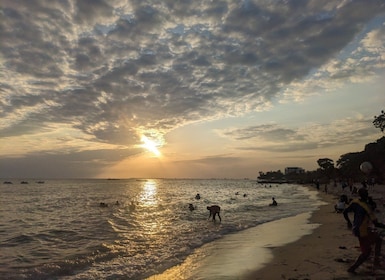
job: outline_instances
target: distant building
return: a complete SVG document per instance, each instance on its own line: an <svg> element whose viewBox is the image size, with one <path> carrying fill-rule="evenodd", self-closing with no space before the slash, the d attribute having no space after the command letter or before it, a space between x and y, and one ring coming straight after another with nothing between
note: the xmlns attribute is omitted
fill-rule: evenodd
<svg viewBox="0 0 385 280"><path fill-rule="evenodd" d="M306 171L302 168L298 167L286 167L285 170L285 175L291 174L295 173L293 174L301 174L305 172Z"/></svg>

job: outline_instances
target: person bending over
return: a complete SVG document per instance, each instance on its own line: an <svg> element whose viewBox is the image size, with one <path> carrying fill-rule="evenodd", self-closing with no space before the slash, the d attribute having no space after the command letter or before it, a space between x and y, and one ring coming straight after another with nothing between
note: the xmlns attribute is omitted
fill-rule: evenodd
<svg viewBox="0 0 385 280"><path fill-rule="evenodd" d="M361 188L358 192L360 198L352 200L348 207L343 211L343 215L347 223L349 229L352 229L353 234L358 238L360 246L361 253L355 262L347 271L354 274L357 268L368 259L371 253L372 245L375 244L374 261L374 267L379 265L379 259L381 251L382 240L378 233L374 230L368 227L371 221L375 227L385 228L384 224L378 222L376 217L371 208L367 203L368 197L368 192L365 188ZM354 216L353 225L351 222L348 213L354 212Z"/></svg>
<svg viewBox="0 0 385 280"><path fill-rule="evenodd" d="M209 220L211 216L213 217L213 221L215 221L216 214L217 215L218 215L220 221L221 221L220 212L220 207L217 205L213 205L211 206L207 206L207 210L209 210L210 211Z"/></svg>

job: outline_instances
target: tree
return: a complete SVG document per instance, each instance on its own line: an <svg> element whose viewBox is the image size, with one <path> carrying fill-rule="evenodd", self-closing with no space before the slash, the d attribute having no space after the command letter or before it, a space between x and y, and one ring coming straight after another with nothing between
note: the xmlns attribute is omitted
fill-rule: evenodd
<svg viewBox="0 0 385 280"><path fill-rule="evenodd" d="M276 180L280 180L284 178L284 174L280 171L282 170L279 170L275 171L269 171L265 173L260 171L259 174L258 179Z"/></svg>
<svg viewBox="0 0 385 280"><path fill-rule="evenodd" d="M334 173L335 169L334 165L334 161L328 158L320 158L322 159L318 159L317 162L325 176L326 176L328 180L334 177Z"/></svg>
<svg viewBox="0 0 385 280"><path fill-rule="evenodd" d="M365 145L365 149L361 152L349 153L339 156L341 157L337 160L337 166L339 169L340 175L345 178L351 178L355 180L355 181L362 180L366 177L360 170L360 164L366 161L368 161L373 165L373 169L370 176L375 177L377 181L383 181L385 178L385 137L382 137L375 142Z"/></svg>
<svg viewBox="0 0 385 280"><path fill-rule="evenodd" d="M327 170L334 169L334 161L328 158L320 158L322 159L318 159L317 162L321 169L325 170L325 171Z"/></svg>
<svg viewBox="0 0 385 280"><path fill-rule="evenodd" d="M361 172L359 171L359 167L362 162L363 162L365 158L363 152L355 152L353 153L349 153L341 155L339 159L337 161L337 166L339 169L340 176L341 176L346 179L348 178L352 178L354 180L360 180Z"/></svg>
<svg viewBox="0 0 385 280"><path fill-rule="evenodd" d="M382 110L380 115L379 116L375 116L373 121L373 125L377 128L381 129L381 132L384 132L385 128L385 114L384 110Z"/></svg>

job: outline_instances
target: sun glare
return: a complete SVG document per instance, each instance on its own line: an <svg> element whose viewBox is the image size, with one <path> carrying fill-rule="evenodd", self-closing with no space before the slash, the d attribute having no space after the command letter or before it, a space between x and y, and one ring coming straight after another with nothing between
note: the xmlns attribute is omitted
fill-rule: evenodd
<svg viewBox="0 0 385 280"><path fill-rule="evenodd" d="M157 144L153 141L149 139L145 136L142 136L141 141L144 143L141 146L151 152L157 157L159 157L161 154L157 147Z"/></svg>

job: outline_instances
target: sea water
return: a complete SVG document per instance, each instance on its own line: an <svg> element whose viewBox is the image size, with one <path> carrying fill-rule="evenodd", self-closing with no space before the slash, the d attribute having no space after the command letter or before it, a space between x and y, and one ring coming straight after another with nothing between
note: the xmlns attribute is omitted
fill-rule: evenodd
<svg viewBox="0 0 385 280"><path fill-rule="evenodd" d="M304 186L292 184L259 184L251 180L221 180L143 179L111 180L93 179L95 180L47 180L43 183L29 180L27 184L14 179L11 184L0 184L0 271L1 279L144 279L181 263L197 249L213 241L234 233L272 221L314 211L319 203L316 190L310 190ZM213 204L221 206L222 222L209 220L209 213L206 207ZM279 207L269 207L272 197L276 198ZM194 204L195 210L189 211L189 203ZM194 197L199 193L201 198L198 200ZM102 202L108 207L100 207Z"/></svg>

